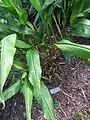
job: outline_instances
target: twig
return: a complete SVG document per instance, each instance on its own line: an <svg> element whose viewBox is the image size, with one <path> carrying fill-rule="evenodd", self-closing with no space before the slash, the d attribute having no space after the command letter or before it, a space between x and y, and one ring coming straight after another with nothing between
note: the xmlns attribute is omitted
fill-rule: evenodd
<svg viewBox="0 0 90 120"><path fill-rule="evenodd" d="M65 112L62 108L59 102L59 106L61 110L67 119L67 116Z"/></svg>
<svg viewBox="0 0 90 120"><path fill-rule="evenodd" d="M43 76L41 78L45 80L47 80L49 79Z"/></svg>
<svg viewBox="0 0 90 120"><path fill-rule="evenodd" d="M53 18L55 22L57 29L60 35L61 39L63 39L63 37L59 26L56 19L55 15L53 13Z"/></svg>
<svg viewBox="0 0 90 120"><path fill-rule="evenodd" d="M64 92L65 91L60 90L63 94L70 98L74 98L73 97Z"/></svg>
<svg viewBox="0 0 90 120"><path fill-rule="evenodd" d="M55 76L61 81L62 81L61 77L56 73L55 72Z"/></svg>
<svg viewBox="0 0 90 120"><path fill-rule="evenodd" d="M88 101L85 94L83 89L81 89L81 91L86 102L88 102Z"/></svg>
<svg viewBox="0 0 90 120"><path fill-rule="evenodd" d="M79 65L83 62L79 62L75 67L70 70L74 70L74 69L79 67Z"/></svg>

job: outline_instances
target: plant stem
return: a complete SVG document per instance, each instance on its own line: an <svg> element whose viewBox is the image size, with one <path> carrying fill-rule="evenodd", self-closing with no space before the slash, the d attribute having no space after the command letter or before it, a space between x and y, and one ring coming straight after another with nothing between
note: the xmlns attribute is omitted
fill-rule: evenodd
<svg viewBox="0 0 90 120"><path fill-rule="evenodd" d="M53 18L55 22L57 29L61 37L62 40L63 38L63 37L59 26L56 19L55 15L53 13Z"/></svg>

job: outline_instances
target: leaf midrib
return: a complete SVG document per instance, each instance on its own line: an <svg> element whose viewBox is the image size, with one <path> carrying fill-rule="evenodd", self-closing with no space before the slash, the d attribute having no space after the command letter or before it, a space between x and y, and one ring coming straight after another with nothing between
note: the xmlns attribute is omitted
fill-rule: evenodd
<svg viewBox="0 0 90 120"><path fill-rule="evenodd" d="M52 115L52 113L48 106L48 104L46 100L44 99L45 102L47 107L48 107L49 111L51 114L49 114L51 119L53 120ZM43 99L44 97L43 92L42 94Z"/></svg>
<svg viewBox="0 0 90 120"><path fill-rule="evenodd" d="M73 43L74 44L70 43L69 44L67 43L60 43L61 45L65 45L70 46L71 44L71 47L76 46L76 47L85 49L90 51L90 48L85 47L80 45L76 45ZM57 44L59 44L58 42Z"/></svg>

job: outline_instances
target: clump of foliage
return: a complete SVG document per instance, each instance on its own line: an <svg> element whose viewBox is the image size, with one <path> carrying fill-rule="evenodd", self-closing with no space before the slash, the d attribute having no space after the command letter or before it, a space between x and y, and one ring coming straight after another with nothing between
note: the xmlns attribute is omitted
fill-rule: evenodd
<svg viewBox="0 0 90 120"><path fill-rule="evenodd" d="M60 34L60 41L55 41L54 46L56 46L62 50L65 57L68 61L70 61L70 57L73 56L80 56L85 62L89 64L90 58L90 46L86 45L80 45L72 42L72 40L66 39L65 32L66 25L70 23L71 32L71 36L78 36L90 38L90 21L88 18L88 16L90 12L90 1L88 0L25 0L25 1L28 5L29 11L28 9L29 14L23 6L21 0L0 0L0 53L1 57L0 62L0 102L4 105L6 100L7 100L16 94L16 93L21 92L23 93L25 99L26 111L27 120L31 120L31 112L32 106L33 96L35 97L42 108L44 115L45 119L50 120L55 120L54 109L53 102L48 90L48 89L44 83L41 76L42 72L40 64L40 57L39 53L40 53L39 49L41 48L49 47L49 43L47 43L46 36L50 39L52 40L50 36L55 34L54 33L53 26L53 21L56 26L59 34ZM16 76L16 78L8 88L4 90L4 86L7 79L10 74L12 77L12 74ZM33 21L30 22L30 17ZM13 72L11 71L15 71L16 68L17 72Z"/></svg>

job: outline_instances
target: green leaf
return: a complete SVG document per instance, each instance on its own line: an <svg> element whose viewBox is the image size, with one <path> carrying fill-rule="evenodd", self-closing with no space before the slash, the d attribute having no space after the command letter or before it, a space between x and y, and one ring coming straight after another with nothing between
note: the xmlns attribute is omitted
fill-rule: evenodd
<svg viewBox="0 0 90 120"><path fill-rule="evenodd" d="M78 36L83 37L90 38L90 20L82 18L83 19L80 19L76 22L77 23L72 26L72 31L71 29L72 32L73 37L74 36Z"/></svg>
<svg viewBox="0 0 90 120"><path fill-rule="evenodd" d="M56 46L62 50L62 51L67 53L68 54L72 55L73 56L80 56L85 62L89 63L90 55L90 46L86 45L81 45L71 42L67 40L62 40L62 41L57 43Z"/></svg>
<svg viewBox="0 0 90 120"><path fill-rule="evenodd" d="M26 55L27 62L29 70L29 77L28 75L30 83L33 85L34 89L34 90L39 97L40 91L40 86L41 72L40 61L38 51L36 50L29 50Z"/></svg>
<svg viewBox="0 0 90 120"><path fill-rule="evenodd" d="M52 97L51 97L49 92L47 88L44 84L45 83L41 82L41 96L40 94L39 98L35 92L34 95L36 98L41 107L42 107L45 119L48 120L55 120L54 107Z"/></svg>
<svg viewBox="0 0 90 120"><path fill-rule="evenodd" d="M42 7L40 11L43 12L41 11L45 12L48 8L51 8L52 4L56 1L54 0L45 0L45 2Z"/></svg>
<svg viewBox="0 0 90 120"><path fill-rule="evenodd" d="M30 1L36 10L39 12L39 11L41 8L40 0L30 0Z"/></svg>
<svg viewBox="0 0 90 120"><path fill-rule="evenodd" d="M85 10L89 8L90 10L90 0L85 0L83 10Z"/></svg>
<svg viewBox="0 0 90 120"><path fill-rule="evenodd" d="M24 10L22 6L21 0L3 0L3 2L6 7L9 7L10 10L12 10L14 12L14 15L16 13L18 16L19 17L19 20L21 24L25 24L27 22L27 17L28 17L27 13L25 9ZM14 16L15 16L15 15Z"/></svg>
<svg viewBox="0 0 90 120"><path fill-rule="evenodd" d="M14 22L15 23L10 22L12 23L0 23L0 28L7 30L5 29L7 29L12 32L17 33L24 35L29 35L36 39L42 40L41 39L38 33L26 26L22 25L20 25Z"/></svg>
<svg viewBox="0 0 90 120"><path fill-rule="evenodd" d="M77 17L89 17L89 14L87 13L90 13L90 0L84 0L84 5L82 10L80 14L77 15Z"/></svg>
<svg viewBox="0 0 90 120"><path fill-rule="evenodd" d="M13 35L10 35L1 40L1 45L2 43L1 48L1 53L0 68L0 102L1 100L4 104L4 99L2 94L3 88L4 85L9 73L12 66L13 62L14 55L16 50L14 46L15 46L16 38L16 34L11 34Z"/></svg>
<svg viewBox="0 0 90 120"><path fill-rule="evenodd" d="M20 61L14 60L13 65L15 67L18 69L23 70L28 70L28 68L26 64Z"/></svg>
<svg viewBox="0 0 90 120"><path fill-rule="evenodd" d="M74 16L78 14L82 11L84 5L84 1L86 0L75 0L74 3L72 10L72 16ZM77 8L77 9L76 10L76 8Z"/></svg>
<svg viewBox="0 0 90 120"><path fill-rule="evenodd" d="M23 48L27 49L31 48L31 46L23 41L19 40L16 40L16 42L15 46L18 48Z"/></svg>
<svg viewBox="0 0 90 120"><path fill-rule="evenodd" d="M20 91L21 85L21 81L19 79L17 82L12 85L3 92L3 96L5 101L9 99L13 96ZM1 102L0 101L0 103L1 103Z"/></svg>
<svg viewBox="0 0 90 120"><path fill-rule="evenodd" d="M10 2L7 0L2 0L2 1L5 5L10 6Z"/></svg>
<svg viewBox="0 0 90 120"><path fill-rule="evenodd" d="M80 14L81 10L82 11L84 5L84 1L86 0L75 0L72 8L72 14L70 19L71 25L74 24L74 23L77 19L76 15ZM77 9L76 10L76 8L77 8Z"/></svg>
<svg viewBox="0 0 90 120"><path fill-rule="evenodd" d="M84 15L85 16L89 15L87 14L90 13L90 0L85 0L84 3L83 9L82 12Z"/></svg>
<svg viewBox="0 0 90 120"><path fill-rule="evenodd" d="M25 100L26 110L26 114L27 120L31 120L31 114L32 102L33 98L32 87L29 82L27 78L25 78L24 85L23 85L21 90L24 96Z"/></svg>
<svg viewBox="0 0 90 120"><path fill-rule="evenodd" d="M3 11L1 12L6 12L7 14L7 11L11 13L13 13L13 9L8 6L7 6L0 2L0 12Z"/></svg>

